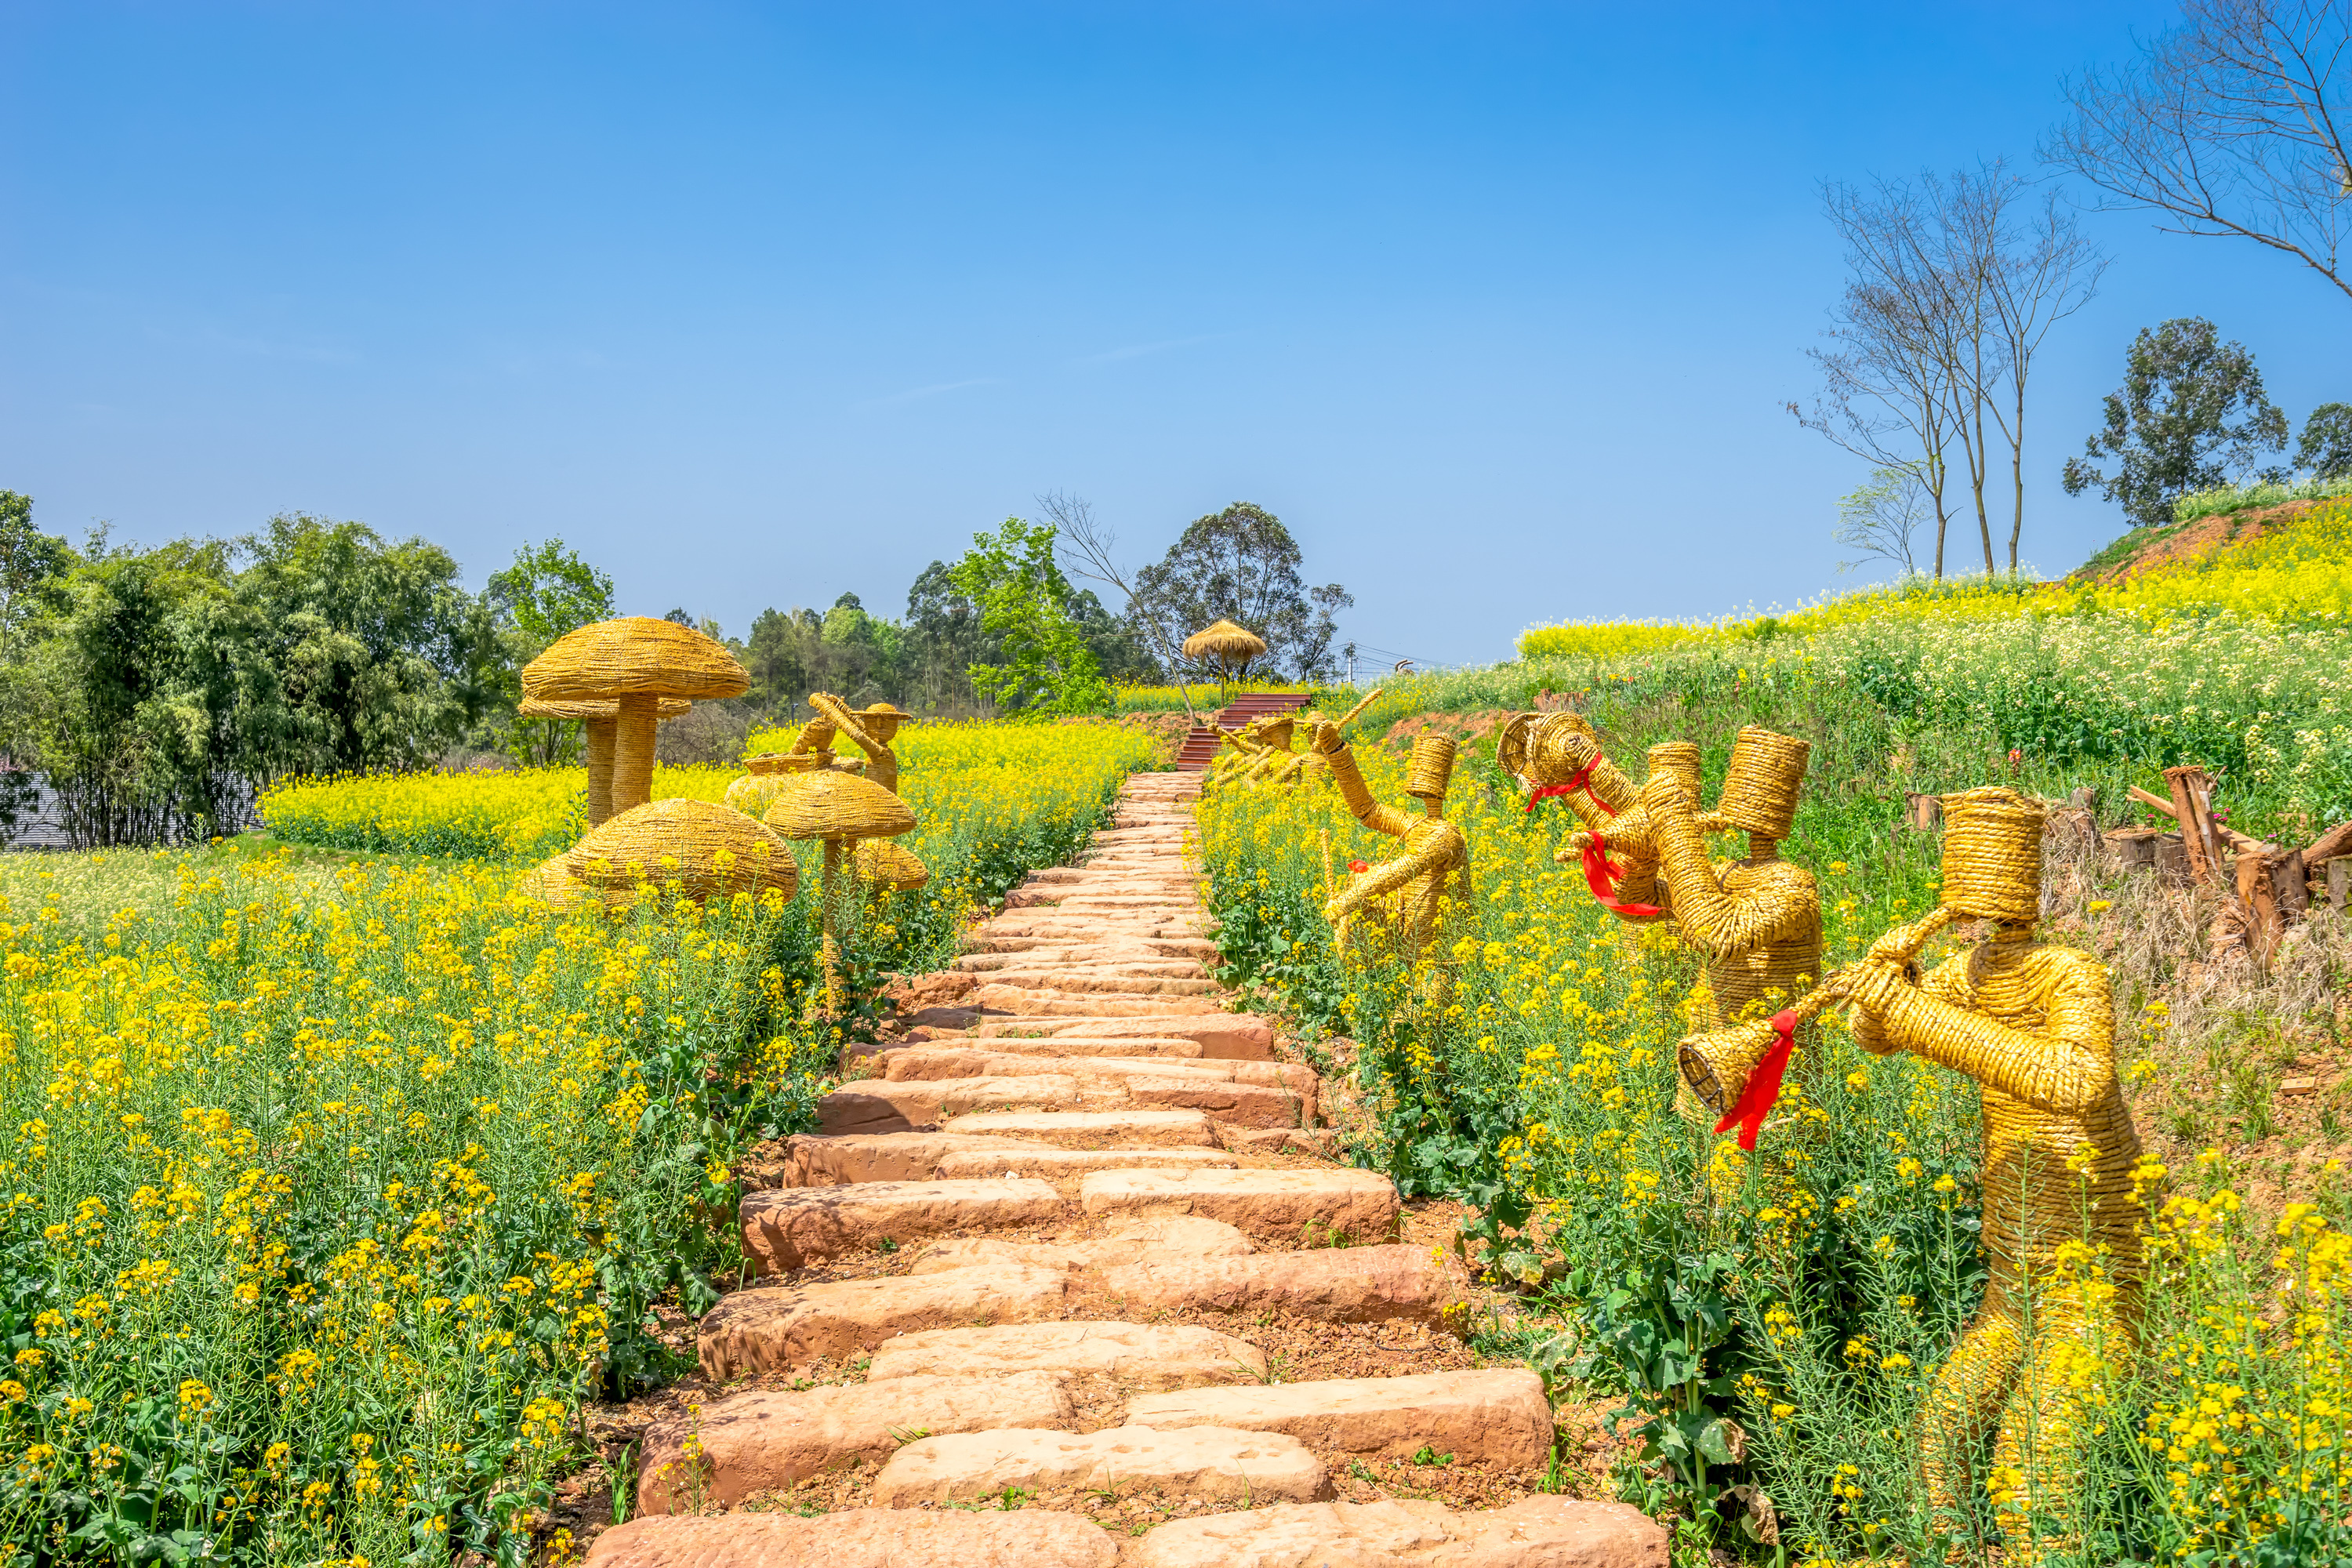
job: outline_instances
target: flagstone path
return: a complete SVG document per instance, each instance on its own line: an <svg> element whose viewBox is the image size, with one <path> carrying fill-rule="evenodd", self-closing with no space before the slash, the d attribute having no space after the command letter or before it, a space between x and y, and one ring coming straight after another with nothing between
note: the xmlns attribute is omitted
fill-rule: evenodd
<svg viewBox="0 0 2352 1568"><path fill-rule="evenodd" d="M1079 865L1034 872L970 939L952 975L925 980L931 1006L822 1105L819 1132L791 1140L740 1205L746 1249L763 1278L725 1297L698 1327L702 1399L643 1434L631 1520L596 1537L591 1568L1665 1568L1666 1535L1634 1509L1544 1493L1554 1422L1538 1378L1520 1365L1484 1365L1444 1325L1464 1284L1434 1233L1381 1177L1332 1161L1316 1074L1278 1054L1275 1032L1217 985L1184 842L1199 774L1137 774Z"/></svg>

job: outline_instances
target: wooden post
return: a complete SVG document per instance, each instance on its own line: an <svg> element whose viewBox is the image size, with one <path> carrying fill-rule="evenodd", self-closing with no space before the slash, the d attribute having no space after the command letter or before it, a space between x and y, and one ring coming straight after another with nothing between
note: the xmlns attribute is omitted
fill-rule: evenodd
<svg viewBox="0 0 2352 1568"><path fill-rule="evenodd" d="M2266 858L2257 850L2244 850L2236 855L2233 866L2238 900L2245 913L2251 950L2258 963L2267 969L2277 942L2284 932L2284 918L2274 893Z"/></svg>
<svg viewBox="0 0 2352 1568"><path fill-rule="evenodd" d="M2331 906L2339 911L2347 910L2347 895L2352 895L2352 859L2338 858L2327 861L2327 899Z"/></svg>
<svg viewBox="0 0 2352 1568"><path fill-rule="evenodd" d="M2165 769L2164 773L2169 786L2176 820L2181 827L2190 876L2198 880L2218 879L2230 860L2210 812L2210 781L2201 766L2189 765Z"/></svg>
<svg viewBox="0 0 2352 1568"><path fill-rule="evenodd" d="M2307 870L2300 850L2267 859L2266 869L2274 899L2283 917L2288 919L2299 918L2308 911Z"/></svg>
<svg viewBox="0 0 2352 1568"><path fill-rule="evenodd" d="M2087 813L2095 813L2095 792L2091 786L2081 786L2070 793L2069 803L2074 809Z"/></svg>
<svg viewBox="0 0 2352 1568"><path fill-rule="evenodd" d="M1933 831L1940 823L1942 816L1941 799L1938 795L1916 792L1906 792L1908 825L1919 832Z"/></svg>

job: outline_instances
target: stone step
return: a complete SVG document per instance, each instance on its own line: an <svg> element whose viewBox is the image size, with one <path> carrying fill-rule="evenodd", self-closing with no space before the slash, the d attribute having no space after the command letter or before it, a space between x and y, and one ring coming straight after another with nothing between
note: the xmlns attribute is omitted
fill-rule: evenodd
<svg viewBox="0 0 2352 1568"><path fill-rule="evenodd" d="M698 1333L698 1361L704 1378L718 1384L749 1373L801 1368L821 1359L841 1363L899 1333L982 1321L1029 1322L1059 1316L1066 1303L1066 1275L1060 1270L996 1265L928 1275L747 1289L731 1292L702 1318Z"/></svg>
<svg viewBox="0 0 2352 1568"><path fill-rule="evenodd" d="M1408 1459L1425 1447L1461 1461L1524 1470L1543 1465L1551 1452L1554 1419L1538 1375L1520 1367L1384 1377L1300 1382L1150 1394L1129 1401L1126 1417L1130 1423L1165 1429L1198 1425L1286 1433L1318 1450Z"/></svg>
<svg viewBox="0 0 2352 1568"><path fill-rule="evenodd" d="M1106 993L1077 993L990 983L975 989L969 1000L974 1007L1019 1016L1105 1018L1115 1017L1162 1017L1172 1012L1171 1005L1183 1001L1182 994ZM1198 1014L1224 1015L1217 998L1204 995L1196 998Z"/></svg>
<svg viewBox="0 0 2352 1568"><path fill-rule="evenodd" d="M704 1516L653 1516L628 1521L596 1536L583 1568L1115 1568L1120 1551L1116 1540L1099 1526L1076 1515L1047 1510L940 1511L869 1508L816 1516L742 1511Z"/></svg>
<svg viewBox="0 0 2352 1568"><path fill-rule="evenodd" d="M953 1238L933 1242L919 1251L909 1265L910 1275L1002 1263L1055 1268L1073 1274L1170 1256L1218 1257L1245 1255L1255 1250L1252 1241L1236 1227L1213 1220L1186 1216L1115 1220L1096 1238L1075 1242L1023 1242L993 1237Z"/></svg>
<svg viewBox="0 0 2352 1568"><path fill-rule="evenodd" d="M1084 1435L1057 1431L1009 1429L926 1437L898 1449L874 1479L872 1497L881 1506L976 1502L1015 1488L1030 1492L1079 1489L1134 1496L1224 1502L1313 1500L1328 1495L1328 1483L1320 1461L1294 1437L1199 1426L1164 1433L1129 1425Z"/></svg>
<svg viewBox="0 0 2352 1568"><path fill-rule="evenodd" d="M1034 975L1057 975L1140 980L1208 980L1198 961L1153 955L1094 959L1065 952L1044 953L975 953L958 958L953 967L960 972L985 975L999 984L1023 984Z"/></svg>
<svg viewBox="0 0 2352 1568"><path fill-rule="evenodd" d="M860 1079L818 1100L818 1131L826 1135L921 1130L946 1118L995 1110L1076 1108L1082 1098L1076 1080L1066 1075L1044 1075L908 1081Z"/></svg>
<svg viewBox="0 0 2352 1568"><path fill-rule="evenodd" d="M1341 1565L1355 1568L1668 1568L1671 1549L1665 1530L1629 1505L1535 1495L1501 1510L1460 1512L1431 1500L1389 1500L1365 1504L1314 1502L1218 1513L1169 1521L1129 1542L1119 1561L1123 1568L1269 1568L1278 1565Z"/></svg>
<svg viewBox="0 0 2352 1568"><path fill-rule="evenodd" d="M1129 1077L1124 1081L1128 1100L1137 1106L1198 1110L1219 1122L1248 1127L1281 1129L1304 1126L1315 1120L1315 1107L1286 1089L1187 1077Z"/></svg>
<svg viewBox="0 0 2352 1568"><path fill-rule="evenodd" d="M1303 1099L1313 1099L1318 1086L1313 1071L1297 1064L1223 1059L1146 1058L1125 1054L1068 1054L1044 1060L1024 1052L997 1052L993 1041L977 1040L886 1047L866 1059L885 1068L885 1081L904 1082L991 1077L1070 1076L1084 1088L1089 1079L1184 1078L1288 1089ZM1077 1036L1066 1043L1081 1046L1089 1037Z"/></svg>
<svg viewBox="0 0 2352 1568"><path fill-rule="evenodd" d="M1265 1353L1245 1341L1194 1325L1147 1325L1121 1322L1087 1321L935 1330L899 1336L877 1348L867 1371L868 1386L919 1378L965 1379L1102 1374L1124 1391L1156 1392L1233 1384L1262 1384L1269 1373ZM973 1429L929 1424L934 1433ZM1040 1426L1059 1424L1044 1418L1028 1424Z"/></svg>
<svg viewBox="0 0 2352 1568"><path fill-rule="evenodd" d="M1197 965L1185 964L1196 973L1191 975L1159 973L1133 973L1130 966L999 970L988 972L986 990L1016 986L1028 991L1079 995L1111 994L1139 997L1206 996L1222 994L1225 989L1216 981L1198 975Z"/></svg>
<svg viewBox="0 0 2352 1568"><path fill-rule="evenodd" d="M1428 1246L1388 1245L1257 1254L1235 1258L1164 1257L1103 1269L1092 1277L1097 1293L1119 1311L1201 1310L1244 1313L1275 1310L1327 1321L1437 1321L1448 1298L1448 1278L1440 1254Z"/></svg>
<svg viewBox="0 0 2352 1568"><path fill-rule="evenodd" d="M746 1194L740 1204L740 1220L744 1248L759 1273L788 1272L837 1256L873 1251L885 1241L896 1243L961 1230L1007 1228L1050 1223L1061 1217L1066 1206L1061 1194L1047 1181L1016 1178L861 1183L854 1185L768 1189Z"/></svg>
<svg viewBox="0 0 2352 1568"><path fill-rule="evenodd" d="M930 1369L929 1374L801 1391L745 1393L707 1404L697 1414L659 1422L646 1431L639 1452L638 1513L692 1512L698 1504L733 1505L755 1491L791 1486L807 1478L860 1463L882 1464L915 1432L937 1434L999 1427L1040 1427L1069 1425L1076 1415L1067 1387L1069 1375L1039 1361L1025 1368L1002 1367L983 1376ZM689 1461L685 1446L693 1438L700 1458Z"/></svg>
<svg viewBox="0 0 2352 1568"><path fill-rule="evenodd" d="M1392 1181L1375 1173L1349 1169L1166 1170L1104 1170L1086 1176L1079 1185L1079 1202L1088 1215L1194 1215L1221 1220L1256 1238L1295 1245L1326 1245L1343 1237L1360 1242L1386 1239L1395 1234L1401 1202Z"/></svg>
<svg viewBox="0 0 2352 1568"><path fill-rule="evenodd" d="M1153 1037L1051 1036L1037 1039L1013 1036L986 1037L961 1036L926 1041L920 1043L950 1047L961 1047L1037 1058L1118 1056L1166 1060L1198 1061L1207 1059L1200 1041L1182 1037ZM1042 1063L1030 1070L1055 1070ZM874 1053L876 1057L885 1056L890 1047Z"/></svg>
<svg viewBox="0 0 2352 1568"><path fill-rule="evenodd" d="M1198 1014L1166 1014L1123 1018L1049 1018L985 1019L970 1031L977 1037L1019 1035L1045 1036L1153 1037L1191 1038L1202 1043L1204 1057L1222 1059L1271 1059L1275 1031L1265 1019L1247 1014L1205 1013Z"/></svg>
<svg viewBox="0 0 2352 1568"><path fill-rule="evenodd" d="M1029 1148L1018 1146L1026 1141L1005 1140L1012 1146L1001 1151L964 1151L945 1157L939 1173L940 1179L979 1179L1017 1176L1051 1184L1066 1198L1076 1199L1079 1184L1087 1175L1101 1171L1147 1168L1170 1171L1237 1168L1239 1162L1228 1152L1196 1147L1116 1149Z"/></svg>
<svg viewBox="0 0 2352 1568"><path fill-rule="evenodd" d="M777 1185L787 1187L826 1187L874 1182L919 1182L941 1179L940 1161L959 1152L1003 1152L1023 1150L1051 1150L1054 1146L1038 1141L952 1133L903 1131L842 1135L797 1134L787 1140Z"/></svg>
<svg viewBox="0 0 2352 1568"><path fill-rule="evenodd" d="M1217 1140L1205 1115L1197 1110L1102 1110L974 1113L955 1118L943 1131L970 1135L1004 1134L1066 1147L1091 1149L1171 1146L1217 1147Z"/></svg>

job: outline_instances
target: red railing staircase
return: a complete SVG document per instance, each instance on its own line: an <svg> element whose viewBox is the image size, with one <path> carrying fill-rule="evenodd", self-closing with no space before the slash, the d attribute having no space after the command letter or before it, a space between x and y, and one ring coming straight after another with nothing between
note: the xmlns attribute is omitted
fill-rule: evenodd
<svg viewBox="0 0 2352 1568"><path fill-rule="evenodd" d="M1233 704L1213 717L1211 724L1188 730L1178 752L1176 766L1179 771L1204 772L1220 752L1220 731L1236 730L1249 720L1271 713L1294 712L1308 706L1307 692L1265 692L1241 695Z"/></svg>

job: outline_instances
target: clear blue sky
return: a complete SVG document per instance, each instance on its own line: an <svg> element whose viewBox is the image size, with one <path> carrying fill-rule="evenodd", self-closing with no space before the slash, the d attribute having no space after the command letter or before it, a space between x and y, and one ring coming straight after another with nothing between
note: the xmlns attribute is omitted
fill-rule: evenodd
<svg viewBox="0 0 2352 1568"><path fill-rule="evenodd" d="M894 615L915 572L1051 488L1087 496L1137 558L1159 553L1191 518L1240 499L1276 510L1306 547L1309 576L1356 592L1345 632L1367 645L1450 663L1506 658L1518 628L1559 616L1711 614L1835 587L1832 510L1860 469L1785 414L1842 274L1816 184L2005 154L2030 161L2066 69L2118 54L2172 14L2161 3L1641 6L1368 5L954 5L0 3L0 485L33 494L41 523L74 536L97 519L136 541L250 531L277 510L309 510L443 542L477 584L523 541L559 534L614 574L625 612L688 608L740 633L763 605L828 605L845 588ZM2137 325L2201 312L2252 347L2291 418L2352 392L2352 303L2254 247L2156 235L2145 216L2091 219L2117 258L2098 304L2059 331L2035 394L2026 557L2063 571L2120 529L2113 509L2057 489Z"/></svg>

